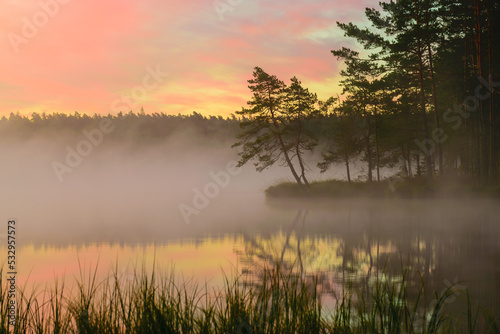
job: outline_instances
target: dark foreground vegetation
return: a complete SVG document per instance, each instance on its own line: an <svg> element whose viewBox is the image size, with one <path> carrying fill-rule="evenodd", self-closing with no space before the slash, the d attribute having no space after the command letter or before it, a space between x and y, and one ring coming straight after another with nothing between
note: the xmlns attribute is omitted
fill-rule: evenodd
<svg viewBox="0 0 500 334"><path fill-rule="evenodd" d="M336 304L326 309L322 304L323 293L317 277L303 276L291 269L284 269L278 265L273 268L261 268L253 279L237 274L232 277L226 277L224 287L212 290L201 288L191 281L178 282L173 273L166 275L149 274L136 270L132 278L113 274L105 281L98 281L94 272L82 274L76 285L76 292L68 293L62 283L56 281L50 290L28 293L18 290L16 321L10 333L222 333L444 333L498 333L499 329L492 314L474 304L467 291L460 290L456 284L448 286L440 293L425 290L425 281L417 274L406 271L394 278L381 273L362 286L349 285L336 295ZM0 333L9 333L8 306L10 302L6 283L2 274L0 284ZM452 312L448 308L452 303L454 307Z"/></svg>

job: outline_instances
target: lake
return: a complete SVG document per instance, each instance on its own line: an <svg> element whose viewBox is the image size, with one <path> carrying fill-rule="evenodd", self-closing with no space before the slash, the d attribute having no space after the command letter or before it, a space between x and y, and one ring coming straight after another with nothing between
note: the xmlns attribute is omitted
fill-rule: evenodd
<svg viewBox="0 0 500 334"><path fill-rule="evenodd" d="M141 228L134 229L133 225L109 232L110 227L102 223L101 230L106 232L98 238L90 238L90 231L83 229L75 238L45 241L48 237L41 235L28 239L25 235L30 235L27 224L20 220L18 238L24 239L18 249L18 282L28 282L28 286L37 285L39 289L52 284L56 278L65 278L68 284L80 277L81 269L88 274L98 267L99 278L105 279L113 270L126 279L133 279L133 271L145 265L148 271L155 265L167 271L173 269L179 277L194 279L210 286L222 286L223 274L247 273L257 271L265 265L271 266L279 262L303 271L304 275L319 274L322 291L326 293L339 293L343 284L351 283L362 284L366 279L383 273L398 276L404 267L421 274L428 288L439 291L454 283L461 288L467 287L473 296L484 306L495 310L499 310L500 254L500 209L495 201L486 200L327 200L310 203L268 202L258 215L238 215L232 209L226 217L208 221L205 226L200 220L172 233L167 229L146 219L139 222Z"/></svg>
<svg viewBox="0 0 500 334"><path fill-rule="evenodd" d="M5 145L1 150L13 157L11 164L6 164L0 180L7 191L1 193L5 220L15 218L17 223L17 287L36 288L41 291L64 279L69 289L82 274L86 277L96 269L100 280L106 280L113 270L125 279L133 279L134 268L173 270L180 279L191 279L208 286L222 286L224 275L244 274L249 277L265 266L272 266L277 263L300 270L305 276L317 274L327 307L333 305L332 295L341 293L343 285L362 286L375 277L399 277L404 267L409 269L415 282L419 275L424 279L427 291L440 291L453 284L457 283L456 298L450 298L454 306L464 296L462 288L467 287L476 301L496 314L500 308L500 207L497 200L479 199L400 200L394 199L329 199L309 201L267 200L263 191L269 186L287 178L287 169L278 167L259 174L247 165L238 173L229 173L235 157L226 147L196 154L170 154L161 147L129 151L103 146L62 182L58 182L50 167L51 161L61 155L61 147L53 142L48 148L37 142L29 142L16 151ZM0 253L7 258L6 234L2 234ZM328 175L313 174L312 179L332 177ZM181 207L188 208L183 215ZM340 169L333 172L342 175Z"/></svg>

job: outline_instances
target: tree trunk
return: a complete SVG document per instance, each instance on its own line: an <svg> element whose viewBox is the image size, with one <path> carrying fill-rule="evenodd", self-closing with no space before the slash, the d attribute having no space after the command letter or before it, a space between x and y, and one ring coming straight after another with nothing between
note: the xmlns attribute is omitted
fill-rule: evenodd
<svg viewBox="0 0 500 334"><path fill-rule="evenodd" d="M276 135L285 158L285 160L291 171L296 181L299 185L299 186L303 187L303 183L302 183L300 178L296 171L288 154L288 150L287 150L281 135L280 136L279 130L279 126L277 122L275 117L273 108L271 107L270 109L271 117L273 124L274 127L276 131Z"/></svg>
<svg viewBox="0 0 500 334"><path fill-rule="evenodd" d="M376 156L376 160L377 178L377 182L380 182L380 157L379 150L378 137L377 118L377 112L375 109L375 115L374 113L375 121L375 140Z"/></svg>
<svg viewBox="0 0 500 334"><path fill-rule="evenodd" d="M432 100L434 108L435 114L435 128L440 130L440 113L438 108L437 97L437 93L434 74L433 59L431 44L430 39L427 39L427 50L428 56L430 77L431 81L432 95ZM444 173L443 154L442 149L442 145L439 139L436 144L438 152L438 165L439 175L442 177ZM429 9L427 6L426 11L426 28L428 33L430 34L429 29L429 19L430 21L429 13Z"/></svg>
<svg viewBox="0 0 500 334"><path fill-rule="evenodd" d="M423 53L421 37L418 35L417 44L418 72L419 78L420 109L422 117L423 126L424 134L426 140L430 140L430 133L427 118L425 102L424 79ZM431 182L433 177L433 171L431 151L429 154L425 154L426 167L427 171L426 171L428 182ZM418 11L418 5L415 0L415 18L418 27L421 23Z"/></svg>
<svg viewBox="0 0 500 334"><path fill-rule="evenodd" d="M488 79L490 95L489 98L489 121L490 143L490 179L492 180L496 177L497 173L495 145L496 139L495 127L496 121L494 110L494 95L492 94L493 90L493 86L492 82L493 78L492 71L492 54L491 31L490 1L487 0L486 4L487 18L487 36L488 58Z"/></svg>
<svg viewBox="0 0 500 334"><path fill-rule="evenodd" d="M300 150L300 141L302 130L302 125L300 115L298 118L298 130L296 144L296 153L299 163L299 165L301 169L301 177L307 188L308 186L309 188L309 183L305 175L305 168L302 157L302 153Z"/></svg>
<svg viewBox="0 0 500 334"><path fill-rule="evenodd" d="M349 163L349 151L346 139L342 120L342 116L340 116L341 132L342 140L344 148L344 157L347 175L349 185L350 184L351 184L350 170Z"/></svg>
<svg viewBox="0 0 500 334"><path fill-rule="evenodd" d="M489 135L488 116L485 112L481 98L479 100L480 125L480 134L481 138L480 143L480 163L479 168L480 178L483 184L487 183L489 164L489 156L488 152L489 144ZM481 10L479 0L474 0L474 15L475 25L474 23L475 36L474 40L475 44L476 58L476 65L477 75L481 78L483 77L482 66L482 59L481 16Z"/></svg>
<svg viewBox="0 0 500 334"><path fill-rule="evenodd" d="M297 183L302 187L303 185L299 176L295 170L290 158L289 157L288 152L282 138L280 134L277 134L278 139L284 155L285 156L285 160L291 171ZM276 124L274 124L275 126L276 129Z"/></svg>
<svg viewBox="0 0 500 334"><path fill-rule="evenodd" d="M349 185L350 184L351 184L350 170L349 163L349 159L347 154L345 154L345 163L347 175Z"/></svg>
<svg viewBox="0 0 500 334"><path fill-rule="evenodd" d="M408 179L410 179L410 173L409 166L410 162L408 158L408 161L407 159L404 148L404 144L401 145L401 149L403 160L404 172L405 172ZM408 163L408 167L407 165Z"/></svg>
<svg viewBox="0 0 500 334"><path fill-rule="evenodd" d="M412 176L413 178L412 167L411 152L409 148L408 149L407 155L408 157L408 165L409 177L411 180Z"/></svg>
<svg viewBox="0 0 500 334"><path fill-rule="evenodd" d="M419 76L419 81L420 109L422 117L423 126L425 139L430 141L430 132L428 124L425 103L424 81L423 70L423 65L422 56L420 50L418 56ZM429 154L425 154L426 169L426 173L428 181L431 182L433 178L433 169L431 152L427 153ZM420 49L420 40L419 43L419 51Z"/></svg>
<svg viewBox="0 0 500 334"><path fill-rule="evenodd" d="M365 112L365 120L366 118L368 128L365 134L366 155L368 167L368 181L371 182L373 181L372 166L372 160L370 143L371 129L371 125L368 117Z"/></svg>
<svg viewBox="0 0 500 334"><path fill-rule="evenodd" d="M435 113L435 125L436 129L440 129L440 114L438 109L437 96L435 81L434 74L432 53L430 43L428 40L427 45L429 61L429 67L431 80L432 92L432 99L434 107ZM438 155L439 175L442 176L444 175L444 169L443 158L442 145L439 139L436 144L437 144Z"/></svg>

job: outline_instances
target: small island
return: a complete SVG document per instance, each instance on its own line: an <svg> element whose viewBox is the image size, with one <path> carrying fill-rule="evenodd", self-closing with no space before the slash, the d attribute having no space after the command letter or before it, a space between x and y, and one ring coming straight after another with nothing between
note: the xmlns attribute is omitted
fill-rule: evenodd
<svg viewBox="0 0 500 334"><path fill-rule="evenodd" d="M410 180L390 179L377 182L355 181L351 182L334 180L311 182L308 188L302 187L296 183L290 182L285 182L270 186L265 191L267 199L302 198L409 198L421 199L423 198L500 198L500 185L492 185L482 186L466 180L457 179L437 181L429 185L426 179L422 178L416 178Z"/></svg>

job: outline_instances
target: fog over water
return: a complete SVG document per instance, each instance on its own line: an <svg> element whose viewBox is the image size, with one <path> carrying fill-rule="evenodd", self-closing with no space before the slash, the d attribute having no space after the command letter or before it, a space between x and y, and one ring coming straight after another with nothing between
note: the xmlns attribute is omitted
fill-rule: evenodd
<svg viewBox="0 0 500 334"><path fill-rule="evenodd" d="M0 173L2 216L18 220L18 239L22 264L35 267L44 258L45 274L39 271L37 280L59 272L56 263L51 270L50 258L56 258L65 252L76 258L74 246L83 247L80 254L90 261L100 252L109 252L109 262L120 253L124 262L128 256L138 256L137 245L154 252L153 244L158 246L158 253L171 264L185 265L189 273L199 275L186 263L198 260L218 259L209 271L214 275L221 263L234 263L240 261L270 261L285 257L292 263L298 258L307 270L335 273L339 275L363 275L388 267L397 272L400 265L406 263L428 276L432 286L441 287L445 281L468 281L473 291L488 304L498 308L500 272L500 245L500 208L497 201L484 199L425 199L420 200L388 199L329 199L309 201L270 200L265 198L264 189L278 182L291 179L286 168L277 166L258 174L250 163L236 173L229 167L238 157L231 141L204 142L188 132L179 133L160 143L119 142L106 138L70 173L65 173L60 183L52 165L54 161L65 163L66 145L75 148L82 137L73 135L6 142L0 143L0 154L6 158ZM205 192L207 184L215 185L213 174L229 180L228 186L210 190L219 193L198 209L193 202L197 190ZM342 167L321 176L312 165L311 180L329 178L343 173ZM183 203L199 213L190 215L188 224L178 208ZM188 243L198 240L199 247Z"/></svg>
<svg viewBox="0 0 500 334"><path fill-rule="evenodd" d="M99 146L94 146L90 154L82 158L81 163L70 172L60 171L61 183L53 165L57 162L69 167L65 160L68 154L67 146L76 151L77 145L86 138L82 136L54 136L50 138L36 138L26 141L5 142L0 145L0 153L9 159L2 167L0 182L5 190L1 194L5 214L15 216L24 228L24 238L31 240L59 242L83 242L97 240L111 241L115 240L146 241L158 238L173 238L219 231L213 229L215 223L225 226L223 221L232 220L236 215L249 223L270 209L264 204L264 189L280 180L291 180L288 169L278 166L260 173L256 172L250 164L228 173L228 165L233 167L238 158L236 150L231 148L232 141L219 141L214 144L205 142L188 131L178 133L162 143L140 144L131 141L118 143L105 138ZM208 204L197 198L203 206L199 211L192 202L196 199L196 188L203 194L208 183ZM188 215L191 224L187 224L179 208L182 203L198 212ZM214 189L215 180L222 184ZM235 228L233 220L227 227ZM316 173L316 178L325 177Z"/></svg>

